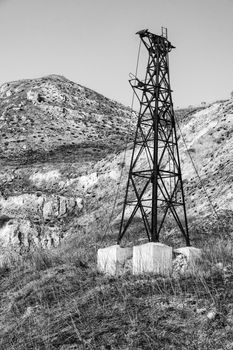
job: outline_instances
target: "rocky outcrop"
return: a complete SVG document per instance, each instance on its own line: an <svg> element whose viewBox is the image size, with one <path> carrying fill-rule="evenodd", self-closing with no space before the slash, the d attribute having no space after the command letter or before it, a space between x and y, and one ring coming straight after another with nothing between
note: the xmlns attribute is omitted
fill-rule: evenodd
<svg viewBox="0 0 233 350"><path fill-rule="evenodd" d="M39 193L37 194L24 194L17 196L13 196L6 199L0 198L0 205L1 215L9 217L27 218L28 217L34 221L38 220L49 221L61 218L68 215L74 211L76 207L76 202L75 198L69 198L57 195L46 196ZM82 206L79 202L79 210L81 210Z"/></svg>
<svg viewBox="0 0 233 350"><path fill-rule="evenodd" d="M12 249L17 252L25 252L37 246L45 247L49 248L58 246L64 236L62 220L67 219L73 215L79 215L82 210L82 202L78 199L56 195L44 196L46 195L27 194L23 194L18 196L13 196L6 199L0 198L0 209L1 213L0 220L1 225L0 230L0 252L5 250Z"/></svg>

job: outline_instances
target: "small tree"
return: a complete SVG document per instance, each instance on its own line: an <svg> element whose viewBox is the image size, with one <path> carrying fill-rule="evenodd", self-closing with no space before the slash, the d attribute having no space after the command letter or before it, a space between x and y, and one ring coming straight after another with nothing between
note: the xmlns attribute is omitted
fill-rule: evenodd
<svg viewBox="0 0 233 350"><path fill-rule="evenodd" d="M231 95L231 99L233 99L233 90L230 95Z"/></svg>

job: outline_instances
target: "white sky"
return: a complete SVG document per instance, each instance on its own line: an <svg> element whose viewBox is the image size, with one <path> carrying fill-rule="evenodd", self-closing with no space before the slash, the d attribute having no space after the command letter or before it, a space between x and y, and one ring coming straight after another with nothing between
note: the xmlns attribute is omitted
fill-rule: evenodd
<svg viewBox="0 0 233 350"><path fill-rule="evenodd" d="M35 78L50 74L59 74L127 105L131 104L132 92L128 82L128 74L135 71L139 38L135 35L136 31L147 28L152 32L159 34L161 26L168 27L168 38L176 48L170 54L171 81L174 105L185 106L206 101L210 102L219 99L229 98L230 93L233 89L233 0L0 0L0 84L4 82L26 78ZM144 76L143 57L143 51L140 69L140 77Z"/></svg>

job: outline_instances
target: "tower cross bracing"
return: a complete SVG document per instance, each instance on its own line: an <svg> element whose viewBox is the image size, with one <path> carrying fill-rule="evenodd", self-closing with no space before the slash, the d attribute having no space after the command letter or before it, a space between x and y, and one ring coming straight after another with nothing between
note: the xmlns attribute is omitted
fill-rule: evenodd
<svg viewBox="0 0 233 350"><path fill-rule="evenodd" d="M148 30L142 30L137 33L148 54L148 60L146 70L145 79L140 81L138 77L132 76L130 80L131 85L140 105L138 114L138 118L126 190L118 239L119 244L127 230L135 217L140 216L149 241L158 242L165 223L168 216L172 216L177 224L180 231L183 235L188 246L190 245L184 195L176 130L172 98L172 91L170 85L168 53L174 48L167 38L167 32L164 28L161 36L150 33Z"/></svg>

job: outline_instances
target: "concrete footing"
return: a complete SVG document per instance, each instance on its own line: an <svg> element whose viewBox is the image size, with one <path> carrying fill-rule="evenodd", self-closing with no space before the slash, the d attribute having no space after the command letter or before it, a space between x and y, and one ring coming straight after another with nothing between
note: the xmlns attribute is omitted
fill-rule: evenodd
<svg viewBox="0 0 233 350"><path fill-rule="evenodd" d="M198 248L192 247L182 247L180 248L174 249L174 252L175 258L173 261L173 269L174 273L188 274L192 274L197 272L198 268L197 263L201 260L202 254L202 250Z"/></svg>
<svg viewBox="0 0 233 350"><path fill-rule="evenodd" d="M193 247L189 247L185 246L187 247L183 247L175 249L174 248L174 253L179 254L185 255L187 257L188 261L195 261L201 258L202 253L201 249Z"/></svg>
<svg viewBox="0 0 233 350"><path fill-rule="evenodd" d="M197 263L201 259L202 253L201 249L193 247L185 247L174 249L171 247L161 243L150 242L136 246L123 248L118 245L115 245L104 248L98 250L97 257L97 265L98 271L110 275L119 275L128 271L129 271L136 275L147 273L152 273L156 275L167 276L173 275L174 276L182 274L187 275L197 273L200 268Z"/></svg>
<svg viewBox="0 0 233 350"><path fill-rule="evenodd" d="M99 248L97 255L97 268L99 272L102 272L106 274L113 275L117 275L123 273L127 264L128 261L132 258L133 252L133 248L131 247L122 248L118 245L115 245L100 249Z"/></svg>
<svg viewBox="0 0 233 350"><path fill-rule="evenodd" d="M136 274L151 273L158 274L164 276L169 276L172 272L172 247L159 243L150 242L145 244L133 247L133 274L138 275Z"/></svg>

